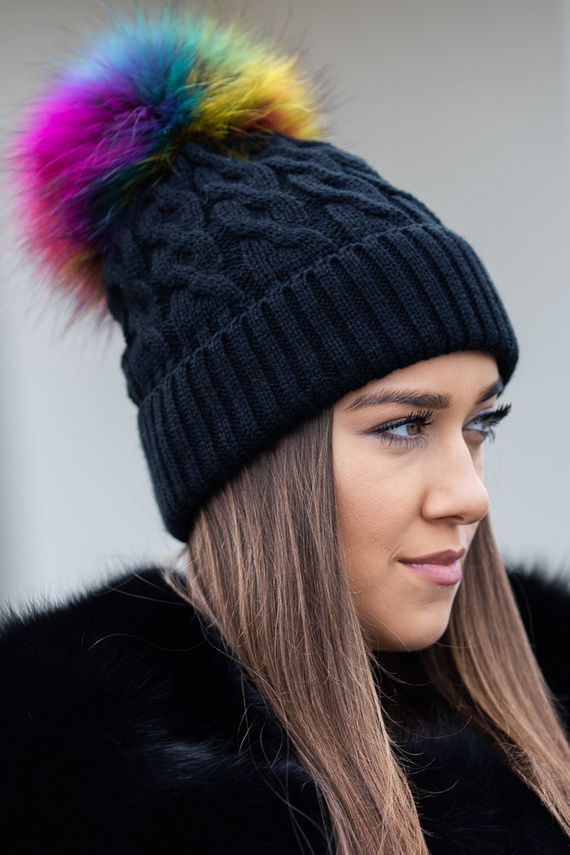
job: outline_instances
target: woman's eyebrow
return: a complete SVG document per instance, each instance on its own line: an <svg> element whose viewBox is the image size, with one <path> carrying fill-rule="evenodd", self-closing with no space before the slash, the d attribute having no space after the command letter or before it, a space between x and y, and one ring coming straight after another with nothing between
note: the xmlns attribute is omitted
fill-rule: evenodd
<svg viewBox="0 0 570 855"><path fill-rule="evenodd" d="M450 396L440 393L424 393L419 391L413 390L386 389L368 393L362 393L346 408L347 410L358 409L370 406L376 406L389 403L405 404L434 409L445 409L452 405Z"/></svg>
<svg viewBox="0 0 570 855"><path fill-rule="evenodd" d="M348 410L361 409L365 407L387 404L399 404L410 405L432 409L445 409L451 407L451 397L443 393L425 393L418 390L392 389L386 389L361 394L350 404L345 408ZM475 403L479 404L496 395L500 395L504 387L503 381L499 378L483 390Z"/></svg>
<svg viewBox="0 0 570 855"><path fill-rule="evenodd" d="M504 388L504 384L500 376L495 382L486 388L482 391L481 395L477 401L477 404L483 403L483 402L496 395L499 396L503 392Z"/></svg>

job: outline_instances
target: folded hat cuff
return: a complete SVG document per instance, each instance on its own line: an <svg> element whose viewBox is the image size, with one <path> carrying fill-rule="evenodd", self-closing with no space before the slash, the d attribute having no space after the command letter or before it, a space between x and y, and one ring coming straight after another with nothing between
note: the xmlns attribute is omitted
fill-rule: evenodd
<svg viewBox="0 0 570 855"><path fill-rule="evenodd" d="M495 355L504 383L511 377L518 355L516 339L504 307L486 271L469 244L459 236L439 225L412 225L378 234L345 246L272 290L170 371L140 404L139 428L158 504L167 529L179 540L188 539L197 510L209 496L259 452L348 393L399 368L446 353L478 349Z"/></svg>

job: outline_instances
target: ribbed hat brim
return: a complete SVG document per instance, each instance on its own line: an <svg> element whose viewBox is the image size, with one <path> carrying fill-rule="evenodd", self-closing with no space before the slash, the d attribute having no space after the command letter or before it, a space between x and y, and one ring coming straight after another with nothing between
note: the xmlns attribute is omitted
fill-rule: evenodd
<svg viewBox="0 0 570 855"><path fill-rule="evenodd" d="M205 499L249 461L284 434L369 381L425 359L455 351L481 350L495 355L504 383L510 378L518 357L517 341L505 310L483 265L466 240L441 226L421 224L387 231L345 246L262 297L162 379L139 407L139 428L161 512L169 531L180 540L187 540L197 509Z"/></svg>

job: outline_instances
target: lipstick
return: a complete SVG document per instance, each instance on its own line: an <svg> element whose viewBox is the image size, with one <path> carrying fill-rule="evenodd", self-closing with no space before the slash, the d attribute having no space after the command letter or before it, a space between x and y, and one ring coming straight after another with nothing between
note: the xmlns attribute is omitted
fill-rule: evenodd
<svg viewBox="0 0 570 855"><path fill-rule="evenodd" d="M399 559L402 564L414 572L435 583L442 585L454 585L462 580L462 569L460 560L465 554L466 549L449 549L439 552L419 557Z"/></svg>

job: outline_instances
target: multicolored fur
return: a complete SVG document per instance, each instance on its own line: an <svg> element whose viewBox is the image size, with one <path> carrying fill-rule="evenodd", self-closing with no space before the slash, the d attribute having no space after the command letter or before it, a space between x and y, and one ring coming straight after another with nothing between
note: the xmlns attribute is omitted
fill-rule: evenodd
<svg viewBox="0 0 570 855"><path fill-rule="evenodd" d="M300 75L295 58L282 54L234 26L223 27L206 18L170 11L151 16L138 13L93 41L88 53L62 66L27 113L12 148L19 219L27 247L50 278L74 296L77 311L105 304L101 267L104 254L109 247L114 216L138 183L155 180L172 165L184 140L201 139L225 152L243 155L244 136L276 131L307 140L319 136L320 117L314 93Z"/></svg>

